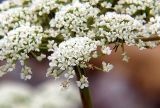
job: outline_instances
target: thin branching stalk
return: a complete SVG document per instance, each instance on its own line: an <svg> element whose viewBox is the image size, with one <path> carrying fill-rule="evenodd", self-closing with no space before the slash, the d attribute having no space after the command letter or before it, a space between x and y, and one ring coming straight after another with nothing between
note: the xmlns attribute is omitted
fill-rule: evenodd
<svg viewBox="0 0 160 108"><path fill-rule="evenodd" d="M140 39L145 42L152 41L159 41L160 39L160 37L156 36L152 36L147 38L145 37L141 37L137 39Z"/></svg>

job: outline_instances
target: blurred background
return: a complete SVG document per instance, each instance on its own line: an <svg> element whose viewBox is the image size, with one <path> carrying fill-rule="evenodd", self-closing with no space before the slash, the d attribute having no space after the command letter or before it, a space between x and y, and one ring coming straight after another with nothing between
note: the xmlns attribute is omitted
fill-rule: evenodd
<svg viewBox="0 0 160 108"><path fill-rule="evenodd" d="M113 54L104 58L100 58L99 60L95 60L91 61L93 63L98 66L101 62L103 60L107 61L113 64L114 65L114 69L108 73L101 72L96 70L88 70L88 75L90 83L91 91L94 107L95 108L160 108L160 47L155 48L141 51L138 48L134 47L127 47L126 45L125 50L130 58L129 63L124 62L123 63L121 54L123 53L119 49L116 53L114 52L111 53ZM38 62L34 59L30 59L30 66L32 67L33 75L31 80L27 81L21 80L20 78L20 74L21 66L17 62L17 67L15 71L8 74L1 78L0 79L0 91L6 87L1 85L5 82L23 83L23 85L26 85L32 88L36 88L36 89L40 86L38 85L42 85L47 81L48 81L52 80L52 78L46 78L46 72L48 65L48 61L46 60L41 61L43 62ZM79 99L79 95L75 95L71 94L73 96L77 96L77 107L81 107ZM53 85L50 82L49 86L53 86L56 82L53 80ZM78 89L74 88L77 94ZM12 86L8 87L12 89ZM10 85L14 85L12 84L10 83Z"/></svg>

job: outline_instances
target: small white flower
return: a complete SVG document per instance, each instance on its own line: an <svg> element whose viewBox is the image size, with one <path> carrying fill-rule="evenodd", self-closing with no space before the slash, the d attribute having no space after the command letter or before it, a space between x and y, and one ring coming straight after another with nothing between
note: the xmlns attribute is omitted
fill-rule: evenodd
<svg viewBox="0 0 160 108"><path fill-rule="evenodd" d="M93 58L97 58L98 56L97 51L94 51L92 55Z"/></svg>
<svg viewBox="0 0 160 108"><path fill-rule="evenodd" d="M48 43L47 47L49 52L53 52L55 48L56 50L57 47L57 42L56 44L54 40L51 41L48 41Z"/></svg>
<svg viewBox="0 0 160 108"><path fill-rule="evenodd" d="M1 77L7 73L7 72L11 72L12 71L15 69L15 64L11 63L7 63L7 64L0 66L0 77Z"/></svg>
<svg viewBox="0 0 160 108"><path fill-rule="evenodd" d="M63 90L67 89L70 85L70 81L68 80L66 80L61 83L62 89Z"/></svg>
<svg viewBox="0 0 160 108"><path fill-rule="evenodd" d="M52 76L52 77L56 79L54 80L58 79L61 72L60 70L54 69L54 70L50 68L47 70L46 77Z"/></svg>
<svg viewBox="0 0 160 108"><path fill-rule="evenodd" d="M113 69L113 65L109 63L107 65L107 63L103 61L102 64L103 70L104 72L108 72Z"/></svg>
<svg viewBox="0 0 160 108"><path fill-rule="evenodd" d="M111 47L102 46L101 50L103 54L105 54L110 55L112 51L110 48Z"/></svg>
<svg viewBox="0 0 160 108"><path fill-rule="evenodd" d="M25 80L27 80L31 79L32 75L31 77L32 73L31 68L27 66L24 66L22 69L21 74L21 78Z"/></svg>
<svg viewBox="0 0 160 108"><path fill-rule="evenodd" d="M129 58L126 52L125 51L122 55L123 57L122 61L124 61L128 63L130 58L130 56Z"/></svg>
<svg viewBox="0 0 160 108"><path fill-rule="evenodd" d="M45 58L46 58L46 55L44 54L42 54L36 58L38 59L36 60L41 61Z"/></svg>
<svg viewBox="0 0 160 108"><path fill-rule="evenodd" d="M80 89L84 89L84 88L89 86L89 83L87 79L89 79L83 75L82 76L81 78L79 82L78 80L77 83L78 87L80 87Z"/></svg>
<svg viewBox="0 0 160 108"><path fill-rule="evenodd" d="M94 31L89 31L92 26L92 25L96 19L98 14L100 10L99 9L94 7L88 3L73 2L73 3L64 6L56 13L54 18L50 21L50 26L54 29L55 29L54 37L59 36L59 35L63 37L66 40L72 37L83 37L81 36L95 37L95 33L92 32Z"/></svg>

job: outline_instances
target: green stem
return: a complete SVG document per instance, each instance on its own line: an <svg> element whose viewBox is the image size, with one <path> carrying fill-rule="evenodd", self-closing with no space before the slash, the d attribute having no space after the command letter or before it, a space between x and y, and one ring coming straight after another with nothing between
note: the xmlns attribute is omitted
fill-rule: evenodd
<svg viewBox="0 0 160 108"><path fill-rule="evenodd" d="M92 106L92 102L91 98L90 91L89 87L85 87L84 89L79 89L82 102L83 106L83 108L94 108ZM86 75L86 72L84 70L77 66L78 67L75 67L76 74L77 78L77 80L81 80L80 79L82 75Z"/></svg>

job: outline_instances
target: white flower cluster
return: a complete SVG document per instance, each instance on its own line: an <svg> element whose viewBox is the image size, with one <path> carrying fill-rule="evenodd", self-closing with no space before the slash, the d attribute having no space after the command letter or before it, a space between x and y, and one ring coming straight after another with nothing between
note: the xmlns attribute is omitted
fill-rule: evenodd
<svg viewBox="0 0 160 108"><path fill-rule="evenodd" d="M3 1L0 5L0 11L5 11L11 8L17 7L18 6L22 6L29 3L31 0L7 0Z"/></svg>
<svg viewBox="0 0 160 108"><path fill-rule="evenodd" d="M136 19L142 20L146 18L147 17L149 17L158 13L159 13L160 5L160 1L158 0L119 0L117 5L113 8L119 13L128 14L134 16L135 16Z"/></svg>
<svg viewBox="0 0 160 108"><path fill-rule="evenodd" d="M144 35L148 37L150 37L152 35L158 34L156 35L160 36L160 16L155 16L157 17L153 17L151 18L149 23L148 23L144 26L144 30L142 31L144 31Z"/></svg>
<svg viewBox="0 0 160 108"><path fill-rule="evenodd" d="M92 4L93 5L99 4L98 3L102 0L80 0L83 2L88 2Z"/></svg>
<svg viewBox="0 0 160 108"><path fill-rule="evenodd" d="M9 65L4 65L5 67L1 68L0 73L6 73L7 71L11 71L15 68L11 68L14 67L15 67L16 61L19 60L20 60L22 66L23 65L27 64L24 62L26 62L25 60L29 58L28 53L30 53L32 51L40 51L39 48L40 43L41 45L41 40L44 34L43 33L43 28L40 26L32 26L26 25L15 29L7 33L7 37L6 35L2 40L1 38L0 53L0 60L5 60L8 62L6 63L11 65L11 67L6 67L8 66ZM30 79L30 75L29 77L28 74L32 74L31 73L27 67L25 65L23 70L24 73L23 78L26 79ZM27 78L24 77L26 76Z"/></svg>
<svg viewBox="0 0 160 108"><path fill-rule="evenodd" d="M101 7L106 8L111 8L112 7L111 0L106 1L108 0L79 0L82 2L89 2L91 5L96 6L94 5L99 5L100 7L97 7L100 8ZM100 11L102 11L101 9Z"/></svg>
<svg viewBox="0 0 160 108"><path fill-rule="evenodd" d="M73 75L74 75L74 71L73 71L72 67L76 66L85 65L85 63L89 62L89 61L91 58L91 53L97 49L98 43L97 41L94 41L86 37L75 37L77 38L72 38L68 40L63 42L59 45L57 49L55 49L52 55L47 58L52 62L49 63L50 67L49 72L47 73L52 73L53 69L56 67L57 67L61 70L66 71L64 70L68 70L68 75L66 75L67 78L71 78L68 76Z"/></svg>
<svg viewBox="0 0 160 108"><path fill-rule="evenodd" d="M100 42L98 41L91 40L90 38L86 37L74 37L76 38L72 38L59 44L58 48L56 48L51 56L48 57L48 58L51 62L49 63L50 67L50 68L48 69L47 76L52 76L56 78L62 73L65 71L67 72L64 75L66 79L67 77L67 81L66 81L62 84L64 87L68 87L69 81L70 79L74 78L75 74L75 72L74 67L79 66L82 68L86 67L88 66L87 62L88 63L92 57L95 58L96 58L100 55L97 54L97 47L100 46ZM77 85L82 89L85 87L88 87L88 83L87 79L88 78L83 75L80 80L81 81L77 81ZM104 54L110 55L112 50L108 47L102 46L101 51L102 49L101 53ZM107 67L103 65L104 70L102 71L107 72L105 71L109 72L113 67L112 65L108 63Z"/></svg>
<svg viewBox="0 0 160 108"><path fill-rule="evenodd" d="M123 44L132 45L136 45L141 49L148 48L146 47L152 48L158 45L158 42L144 41L144 38L152 38L153 35L160 35L160 2L157 0L13 0L9 1L5 1L0 4L0 60L6 61L6 64L0 67L0 76L15 69L16 62L19 60L22 66L22 70L21 77L26 80L31 78L32 72L30 66L29 68L27 63L30 53L34 57L39 61L45 58L48 53L50 54L48 58L50 61L49 65L50 65L46 76L53 76L57 78L64 72L64 76L67 80L63 82L62 87L68 87L70 80L75 76L76 72L76 68L80 68L81 72L84 68L96 69L101 70L106 72L110 71L113 67L111 63L102 62L102 68L97 67L90 63L90 61L93 57L95 59L101 56L106 55L110 55L112 51L108 45L111 43L115 44L115 52L120 45L123 49ZM82 71L80 77L77 83L80 88L88 87L88 83L87 78ZM129 57L123 52L123 61L128 62Z"/></svg>
<svg viewBox="0 0 160 108"><path fill-rule="evenodd" d="M55 18L52 19L50 23L50 26L55 29L54 37L58 36L62 36L66 40L72 37L79 36L86 36L91 27L94 22L94 21L97 17L99 10L100 9L92 7L89 3L84 3L82 4L78 2L74 2L73 4L64 6L60 11L56 13ZM90 36L89 34L88 36Z"/></svg>
<svg viewBox="0 0 160 108"><path fill-rule="evenodd" d="M29 5L25 7L18 7L18 6L14 8L9 8L8 10L4 11L3 10L0 14L1 19L0 20L0 35L4 35L9 31L20 26L21 25L23 25L27 23L35 24L39 24L43 23L43 18L45 19L45 17L49 17L47 16L44 17L42 18L37 16L41 16L45 14L50 14L52 10L53 11L58 8L60 8L60 5L55 2L55 0L33 0L31 5ZM24 1L24 3L28 0L19 0L23 3ZM17 2L19 3L20 2L16 1L12 0L17 3Z"/></svg>
<svg viewBox="0 0 160 108"><path fill-rule="evenodd" d="M33 15L30 10L28 9L30 8L17 7L19 8L12 8L6 11L1 12L0 15L0 33L1 35L5 35L7 32L11 30L27 23L37 22L35 21L37 21L37 17L34 13Z"/></svg>
<svg viewBox="0 0 160 108"><path fill-rule="evenodd" d="M99 37L103 37L107 39L107 42L113 42L117 40L117 39L121 39L119 40L124 41L129 44L134 44L135 42L135 38L141 34L142 24L130 16L125 14L118 14L113 12L109 12L104 15L101 15L99 19L97 19L95 26L98 28L97 33L97 34Z"/></svg>
<svg viewBox="0 0 160 108"><path fill-rule="evenodd" d="M55 0L32 0L32 3L30 7L33 12L38 14L39 16L43 16L42 15L51 13L51 11L53 11L61 6L55 2L57 1Z"/></svg>

